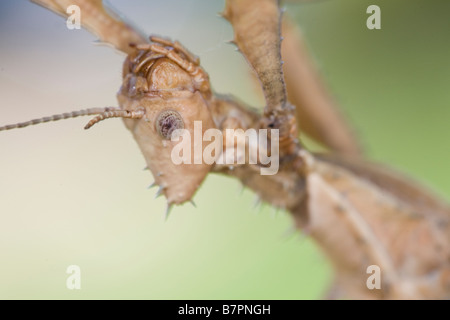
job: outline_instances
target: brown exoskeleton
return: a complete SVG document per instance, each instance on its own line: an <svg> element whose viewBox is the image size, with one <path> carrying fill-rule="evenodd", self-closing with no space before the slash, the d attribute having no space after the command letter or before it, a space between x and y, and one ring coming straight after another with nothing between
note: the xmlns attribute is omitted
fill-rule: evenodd
<svg viewBox="0 0 450 320"><path fill-rule="evenodd" d="M148 167L155 177L155 184L159 186L159 193L163 192L168 201L169 209L172 204L179 204L191 199L194 193L210 169L210 165L204 164L194 164L188 167L173 164L171 157L171 152L174 145L178 143L171 140L173 131L177 129L187 129L193 136L194 126L194 120L203 122L202 131L214 126L213 120L209 111L212 93L209 84L208 76L199 65L198 59L191 54L178 43L151 36L152 44L138 44L135 51L129 55L124 63L123 74L123 84L118 94L118 101L121 106L133 114L138 114L139 120L125 119L125 124L131 131L146 159ZM194 144L189 146L194 154ZM189 143L186 139L181 143Z"/></svg>
<svg viewBox="0 0 450 320"><path fill-rule="evenodd" d="M94 109L3 127L7 129L80 115L97 115L87 126L109 117L122 117L136 140L159 186L171 205L189 201L208 172L219 172L236 177L252 189L265 201L291 212L298 228L303 230L319 243L331 260L336 269L336 287L348 297L379 298L441 298L449 295L449 208L427 192L390 172L366 164L357 157L350 157L312 154L297 141L297 126L334 150L348 155L360 153L357 145L337 116L331 116L330 123L315 117L314 107L324 107L323 101L308 101L306 91L318 90L313 81L302 82L304 87L295 86L296 66L304 67L304 63L288 50L282 53L288 67L283 75L280 56L280 13L277 1L264 0L228 1L223 15L234 27L236 44L256 72L263 88L267 105L262 115L236 101L212 93L207 74L199 65L198 60L178 43L159 38L151 38L151 43L124 24L109 17L102 9L100 1L77 1L85 15L83 23L100 37L129 55L124 64L123 84L118 96L120 108ZM232 167L206 164L177 166L170 162L171 141L167 139L175 129L184 128L191 130L195 120L202 121L204 129L213 128L223 131L230 128L278 129L280 133L280 171L274 176L261 176L258 170L260 164L246 164ZM367 265L379 265L383 274L382 291L369 291L366 286ZM68 2L62 1L36 1L64 14ZM285 43L295 47L293 33L286 24ZM290 104L287 99L286 86L295 88L290 91ZM224 143L224 147L235 148L234 144ZM317 130L332 126L337 130Z"/></svg>

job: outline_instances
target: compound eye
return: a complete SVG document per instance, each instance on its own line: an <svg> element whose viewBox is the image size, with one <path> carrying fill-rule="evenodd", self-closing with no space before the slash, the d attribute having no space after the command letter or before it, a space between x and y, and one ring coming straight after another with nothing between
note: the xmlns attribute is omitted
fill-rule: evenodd
<svg viewBox="0 0 450 320"><path fill-rule="evenodd" d="M166 110L161 112L158 116L156 120L156 129L161 136L165 139L170 140L173 132L177 129L184 129L184 122L181 116L177 111L171 110Z"/></svg>

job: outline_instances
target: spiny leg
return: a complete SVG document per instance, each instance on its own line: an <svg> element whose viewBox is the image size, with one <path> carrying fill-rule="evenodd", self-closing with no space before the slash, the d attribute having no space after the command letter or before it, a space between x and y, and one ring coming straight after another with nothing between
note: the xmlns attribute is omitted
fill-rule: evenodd
<svg viewBox="0 0 450 320"><path fill-rule="evenodd" d="M128 54L133 52L133 48L129 46L129 42L136 43L143 43L147 42L146 38L142 35L130 25L122 21L114 12L111 7L105 4L101 0L79 1L53 0L32 0L32 1L49 9L67 18L71 14L67 9L70 3L76 4L79 7L82 14L81 22L82 26L97 36L103 42L111 44L117 49Z"/></svg>
<svg viewBox="0 0 450 320"><path fill-rule="evenodd" d="M281 110L287 113L294 114L287 102L286 91L282 69L280 48L281 44L280 33L280 23L281 13L278 0L226 0L226 3L223 15L233 26L234 34L234 41L243 55L253 68L257 74L262 86L266 102L265 115L269 116L273 114L276 118Z"/></svg>
<svg viewBox="0 0 450 320"><path fill-rule="evenodd" d="M191 75L199 85L199 87L204 89L209 90L209 85L205 85L208 81L208 77L199 65L199 59L192 54L187 51L182 45L177 42L173 43L171 41L157 37L151 37L150 39L155 42L151 44L141 44L133 45L136 49L141 50L147 50L155 52L160 54L168 58L177 64L183 69ZM181 57L176 51L180 52L187 57L185 58ZM163 46L168 46L174 49L168 49Z"/></svg>
<svg viewBox="0 0 450 320"><path fill-rule="evenodd" d="M130 46L136 48L138 50L150 50L151 48L151 44L147 43L142 43L140 44L130 44Z"/></svg>
<svg viewBox="0 0 450 320"><path fill-rule="evenodd" d="M134 67L133 71L134 73L138 73L142 67L148 63L149 61L158 59L164 57L164 55L148 55L150 56L145 56L144 59L143 59Z"/></svg>
<svg viewBox="0 0 450 320"><path fill-rule="evenodd" d="M282 27L284 39L282 45L282 54L284 62L283 66L289 101L296 107L296 116L298 125L302 132L334 151L348 155L358 155L362 154L360 145L352 129L339 109L337 104L330 93L327 89L320 74L317 69L308 49L303 36L294 24L285 17Z"/></svg>
<svg viewBox="0 0 450 320"><path fill-rule="evenodd" d="M152 44L150 47L150 51L151 50L158 53L163 54L168 58L175 62L177 64L187 72L191 75L196 78L196 81L200 82L204 81L204 76L202 71L200 67L195 65L191 62L185 59L184 59L175 52L171 50L169 50L161 46L156 44Z"/></svg>
<svg viewBox="0 0 450 320"><path fill-rule="evenodd" d="M196 65L200 65L200 61L199 57L193 54L188 50L180 43L177 41L172 42L171 40L170 40L155 36L150 36L150 41L161 44L165 46L173 47L176 51L183 53L187 58L190 61Z"/></svg>
<svg viewBox="0 0 450 320"><path fill-rule="evenodd" d="M280 28L281 12L279 8L279 0L226 0L225 10L222 15L233 25L234 35L234 42L256 73L261 83L266 103L261 125L265 128L279 130L280 155L294 155L300 147L297 138L298 133L295 118L295 109L287 100L286 88L282 69Z"/></svg>

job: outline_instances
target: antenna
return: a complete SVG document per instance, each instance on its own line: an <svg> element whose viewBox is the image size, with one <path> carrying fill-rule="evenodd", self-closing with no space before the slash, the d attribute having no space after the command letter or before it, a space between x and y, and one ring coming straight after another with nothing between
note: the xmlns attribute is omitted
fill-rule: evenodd
<svg viewBox="0 0 450 320"><path fill-rule="evenodd" d="M143 117L146 111L142 108L139 108L133 111L124 110L117 107L106 107L104 108L93 108L59 114L40 118L24 122L2 126L0 127L0 131L10 130L13 129L26 127L32 125L61 120L83 116L95 115L97 116L88 122L84 129L88 129L95 124L105 119L119 117L124 118L139 119Z"/></svg>

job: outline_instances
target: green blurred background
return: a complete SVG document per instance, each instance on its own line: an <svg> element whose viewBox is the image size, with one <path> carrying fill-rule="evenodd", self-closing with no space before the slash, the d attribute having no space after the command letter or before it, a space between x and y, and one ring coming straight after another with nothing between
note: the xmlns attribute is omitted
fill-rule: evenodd
<svg viewBox="0 0 450 320"><path fill-rule="evenodd" d="M168 221L164 222L165 201L161 198L154 200L154 190L145 189L152 181L151 174L143 171L144 161L131 136L118 119L106 121L88 131L83 131L86 118L0 133L0 299L144 298L149 299L314 299L322 297L332 276L331 268L310 239L292 231L292 221L286 212L275 213L268 205L253 208L254 194L246 190L241 193L239 182L221 176L210 175L195 197L196 209L189 205L175 208ZM415 177L444 197L450 199L449 163L450 81L450 0L390 0L380 1L350 0L332 0L287 6L287 11L302 28L311 51L331 91L354 126L366 149L370 159L388 164ZM84 30L67 30L64 19L27 1L8 0L0 2L0 124L12 123L46 115L85 108L117 105L115 95L121 83L120 75L123 56L108 47L93 45L94 37ZM200 57L216 91L233 94L248 103L261 106L263 102L251 81L245 61L226 41L233 37L229 23L217 16L224 1L197 0L163 1L131 1L113 0L112 5L147 34L158 34L178 39ZM381 6L382 30L366 29L366 9L371 3ZM67 290L65 268L74 264L81 267L81 290Z"/></svg>

